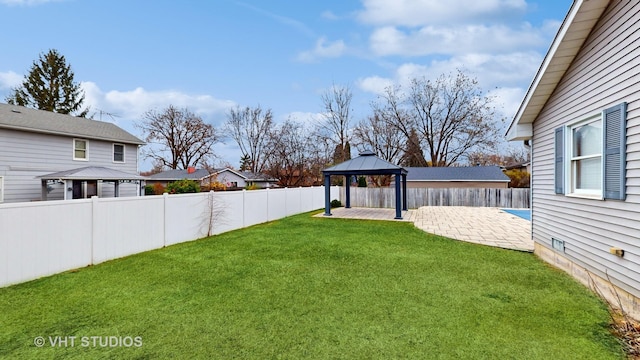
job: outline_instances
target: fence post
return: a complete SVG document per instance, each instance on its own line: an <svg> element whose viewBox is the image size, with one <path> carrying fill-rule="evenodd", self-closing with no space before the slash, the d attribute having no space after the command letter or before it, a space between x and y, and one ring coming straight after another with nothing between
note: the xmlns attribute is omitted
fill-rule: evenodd
<svg viewBox="0 0 640 360"><path fill-rule="evenodd" d="M163 235L162 233L163 241L163 247L166 247L167 234L168 220L167 207L168 209L168 193L164 192L166 193L163 193Z"/></svg>
<svg viewBox="0 0 640 360"><path fill-rule="evenodd" d="M90 243L91 255L91 265L95 264L95 256L94 252L95 246L94 246L97 236L97 222L99 219L97 212L98 202L98 196L92 196L91 199L92 223L91 225L92 227Z"/></svg>

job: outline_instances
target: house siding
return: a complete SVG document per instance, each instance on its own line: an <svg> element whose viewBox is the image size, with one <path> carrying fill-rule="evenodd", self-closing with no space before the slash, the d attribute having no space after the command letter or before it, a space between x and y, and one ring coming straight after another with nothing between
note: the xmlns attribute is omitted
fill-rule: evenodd
<svg viewBox="0 0 640 360"><path fill-rule="evenodd" d="M137 174L137 145L129 144L125 145L125 163L113 162L113 142L92 139L88 139L88 161L73 160L73 139L79 137L71 137L28 132L4 129L0 129L0 176L4 176L4 202L17 202L41 200L41 181L37 177L45 174L88 166L103 166L133 174ZM120 196L135 196L137 192L137 185L124 183L120 187ZM53 200L63 198L63 185L55 184L46 198ZM114 188L110 182L102 184L103 196L113 196Z"/></svg>
<svg viewBox="0 0 640 360"><path fill-rule="evenodd" d="M612 1L561 81L533 124L532 171L532 237L540 248L537 252L552 253L551 239L556 238L565 241L565 253L561 254L576 265L605 279L636 297L640 296L640 69L636 60L640 55L640 3L625 1ZM554 181L554 133L556 128L584 119L622 102L627 102L626 195L625 201L587 199L555 194ZM624 248L625 254L623 259L609 253L611 247Z"/></svg>

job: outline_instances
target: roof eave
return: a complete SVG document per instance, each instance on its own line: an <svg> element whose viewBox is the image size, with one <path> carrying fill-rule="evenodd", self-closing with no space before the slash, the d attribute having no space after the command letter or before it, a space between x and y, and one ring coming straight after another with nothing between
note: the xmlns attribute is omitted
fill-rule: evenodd
<svg viewBox="0 0 640 360"><path fill-rule="evenodd" d="M572 5L547 53L513 119L505 135L509 141L530 139L533 134L531 125L538 116L582 47L589 35L609 4L610 0L575 0Z"/></svg>

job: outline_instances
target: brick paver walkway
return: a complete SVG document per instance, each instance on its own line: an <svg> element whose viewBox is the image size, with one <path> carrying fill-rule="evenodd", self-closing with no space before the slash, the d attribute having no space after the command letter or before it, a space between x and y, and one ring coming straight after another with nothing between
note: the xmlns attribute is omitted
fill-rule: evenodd
<svg viewBox="0 0 640 360"><path fill-rule="evenodd" d="M458 240L497 247L522 251L533 251L533 243L530 232L531 226L529 221L503 211L497 208L445 206L431 206L402 212L403 220L395 220L395 209L365 208L336 208L331 210L333 218L346 218L395 221L413 221L415 226L424 231ZM323 216L322 213L315 216Z"/></svg>
<svg viewBox="0 0 640 360"><path fill-rule="evenodd" d="M459 240L486 245L522 251L533 251L534 247L530 232L531 228L530 221L505 212L497 208L473 207L438 207L433 206L419 208L414 222L415 226L427 232Z"/></svg>

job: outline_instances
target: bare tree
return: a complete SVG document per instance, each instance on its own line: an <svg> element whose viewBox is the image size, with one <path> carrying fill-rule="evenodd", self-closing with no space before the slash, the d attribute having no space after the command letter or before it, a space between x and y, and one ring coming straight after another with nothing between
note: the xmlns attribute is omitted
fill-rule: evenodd
<svg viewBox="0 0 640 360"><path fill-rule="evenodd" d="M279 184L283 186L297 186L308 185L308 166L310 163L310 141L302 126L290 119L288 119L278 126L270 135L267 172L270 176L279 179Z"/></svg>
<svg viewBox="0 0 640 360"><path fill-rule="evenodd" d="M229 111L225 125L225 134L235 140L239 147L242 154L244 168L254 173L260 173L264 170L266 161L265 150L273 124L273 117L271 109L264 111L259 105L254 108L247 107L243 108L237 107Z"/></svg>
<svg viewBox="0 0 640 360"><path fill-rule="evenodd" d="M337 154L336 162L341 162L351 157L346 152L346 145L350 139L351 106L352 94L351 89L347 86L338 86L334 84L331 89L326 91L322 96L323 108L322 116L323 120L320 125L318 131L321 136L332 140L335 145L335 154Z"/></svg>
<svg viewBox="0 0 640 360"><path fill-rule="evenodd" d="M405 137L402 132L398 131L381 117L377 112L360 122L353 130L353 135L358 151L371 150L375 152L377 156L391 163L398 164L401 158L403 151L403 141Z"/></svg>
<svg viewBox="0 0 640 360"><path fill-rule="evenodd" d="M194 114L186 108L179 109L171 105L169 107L159 112L155 110L149 110L143 116L143 121L136 125L145 135L145 140L153 145L147 151L147 157L154 159L154 163L163 165L171 169L185 169L190 166L197 166L214 156L213 145L220 141L213 125L204 122L202 118Z"/></svg>
<svg viewBox="0 0 640 360"><path fill-rule="evenodd" d="M431 166L449 166L467 157L470 152L481 150L494 145L499 138L498 127L495 123L495 110L492 105L493 99L485 95L479 87L477 81L459 71L454 75L442 75L434 81L423 78L414 78L407 92L401 92L399 88L389 88L382 98L383 104L377 108L384 113L383 118L408 138L413 128L417 132L428 161Z"/></svg>

